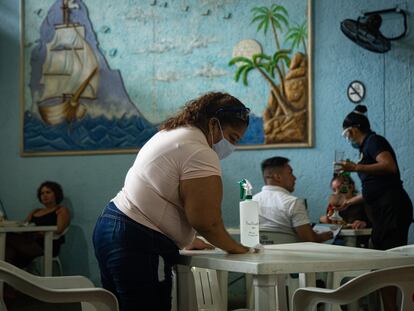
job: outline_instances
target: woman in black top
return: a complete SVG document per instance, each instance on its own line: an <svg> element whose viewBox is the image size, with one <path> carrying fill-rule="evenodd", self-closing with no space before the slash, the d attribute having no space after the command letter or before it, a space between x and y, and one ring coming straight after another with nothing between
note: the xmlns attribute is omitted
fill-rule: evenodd
<svg viewBox="0 0 414 311"><path fill-rule="evenodd" d="M34 224L38 226L56 225L57 229L54 233L57 235L61 235L69 225L70 221L70 217L69 210L60 204L63 199L63 192L61 187L57 182L47 181L41 184L37 191L37 197L40 203L42 203L43 207L32 210L26 218L25 222ZM38 232L7 234L6 241L6 261L10 262L15 265L22 268L26 267L36 257L43 255L43 233ZM53 241L53 256L56 256L59 252L61 244L65 241L63 234L60 238Z"/></svg>
<svg viewBox="0 0 414 311"><path fill-rule="evenodd" d="M399 168L394 150L386 139L371 130L369 121L365 114L368 109L362 105L358 105L353 112L349 113L343 122L343 136L348 139L352 146L359 149L360 153L360 161L357 163L346 161L339 163L341 166L341 170L349 172L357 172L362 184L362 195L345 202L345 204L338 209L343 209L359 200L360 201L364 200L368 206L370 217L372 214L372 236L371 234L372 248L380 250L384 250L400 246L407 244L409 227L413 218L412 202L404 189L401 181ZM383 293L384 304L392 302L386 310L396 310L395 300L388 300Z"/></svg>

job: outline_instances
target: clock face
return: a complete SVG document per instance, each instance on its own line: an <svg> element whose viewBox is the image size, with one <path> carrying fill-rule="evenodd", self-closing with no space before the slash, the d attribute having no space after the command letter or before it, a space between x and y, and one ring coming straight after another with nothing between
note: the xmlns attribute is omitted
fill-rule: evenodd
<svg viewBox="0 0 414 311"><path fill-rule="evenodd" d="M354 103L358 103L360 102L364 99L365 95L365 87L363 83L359 81L355 80L349 84L347 91L347 95L350 101Z"/></svg>

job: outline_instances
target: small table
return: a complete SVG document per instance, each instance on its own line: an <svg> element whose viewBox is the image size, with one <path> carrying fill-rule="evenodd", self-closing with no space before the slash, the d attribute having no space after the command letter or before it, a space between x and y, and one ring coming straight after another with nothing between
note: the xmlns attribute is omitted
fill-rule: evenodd
<svg viewBox="0 0 414 311"><path fill-rule="evenodd" d="M343 238L345 242L345 246L358 247L357 242L357 238L361 236L370 236L372 231L372 228L365 228L363 229L341 229L338 236Z"/></svg>
<svg viewBox="0 0 414 311"><path fill-rule="evenodd" d="M52 272L53 236L53 232L57 230L57 226L25 226L16 222L16 225L10 225L4 226L0 225L0 260L5 260L6 244L6 237L7 233L12 233L35 232L44 232L44 276L51 276Z"/></svg>

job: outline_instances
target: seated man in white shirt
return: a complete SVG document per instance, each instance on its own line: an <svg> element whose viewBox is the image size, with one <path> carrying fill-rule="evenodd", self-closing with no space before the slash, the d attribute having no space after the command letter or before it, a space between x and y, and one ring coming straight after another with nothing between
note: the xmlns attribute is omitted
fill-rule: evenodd
<svg viewBox="0 0 414 311"><path fill-rule="evenodd" d="M259 203L259 216L260 242L263 244L276 244L300 242L322 242L333 238L332 232L327 232L317 233L313 231L306 208L304 200L296 197L291 194L294 190L296 177L293 175L293 171L289 163L289 159L282 157L273 157L263 161L261 166L265 185L259 193L253 196L253 199Z"/></svg>

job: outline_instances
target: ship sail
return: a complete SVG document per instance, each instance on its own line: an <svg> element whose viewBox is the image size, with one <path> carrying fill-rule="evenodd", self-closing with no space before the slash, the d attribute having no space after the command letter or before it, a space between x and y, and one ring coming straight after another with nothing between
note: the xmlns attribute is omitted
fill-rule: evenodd
<svg viewBox="0 0 414 311"><path fill-rule="evenodd" d="M41 82L44 86L40 101L55 97L74 93L88 76L94 68L98 67L98 62L92 49L84 39L85 31L83 26L79 25L70 24L57 26L55 30L55 35L51 42L47 44L47 50L46 59L43 65L43 72ZM81 97L92 98L96 98L96 93L99 75L96 73L83 93Z"/></svg>
<svg viewBox="0 0 414 311"><path fill-rule="evenodd" d="M95 99L99 81L99 63L93 50L85 39L85 29L81 24L65 23L55 26L55 33L53 38L50 42L46 44L46 58L42 70L41 83L44 87L39 99L38 106L41 117L47 123L53 125L65 122L72 122L83 117L86 111L86 107L80 102L80 98ZM67 100L76 94L76 101Z"/></svg>

